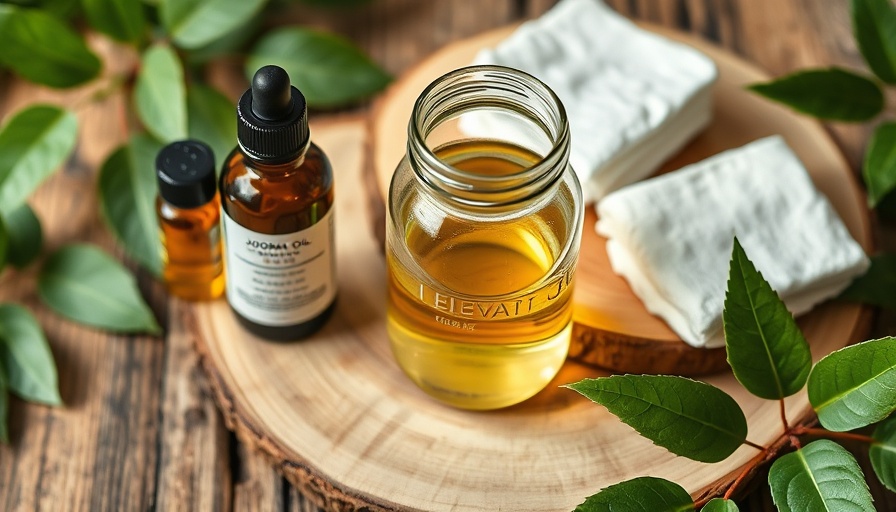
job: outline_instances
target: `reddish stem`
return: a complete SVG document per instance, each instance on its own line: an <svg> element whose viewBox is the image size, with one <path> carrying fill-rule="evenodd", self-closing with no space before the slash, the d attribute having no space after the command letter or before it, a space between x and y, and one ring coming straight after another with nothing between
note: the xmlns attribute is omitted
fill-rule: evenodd
<svg viewBox="0 0 896 512"><path fill-rule="evenodd" d="M779 407L781 419L784 426L785 432L789 432L791 429L787 420L784 400L783 398L779 400Z"/></svg>
<svg viewBox="0 0 896 512"><path fill-rule="evenodd" d="M744 443L748 446L755 448L761 451L763 451L767 449L763 446L745 439Z"/></svg>
<svg viewBox="0 0 896 512"><path fill-rule="evenodd" d="M761 451L747 464L734 482L729 487L724 495L724 499L730 499L740 486L748 475L760 465L776 455L784 445L791 442L792 432L789 430L782 433L781 436L767 447L762 447L751 442L744 442L748 445L758 447Z"/></svg>
<svg viewBox="0 0 896 512"><path fill-rule="evenodd" d="M802 425L790 426L787 420L784 399L779 400L780 416L785 428L781 436L773 443L766 448L748 440L743 443L761 451L748 462L733 483L729 486L724 495L724 499L729 500L751 472L758 466L779 452L784 445L789 444L795 449L801 449L801 443L797 436L807 435L812 436L836 439L858 441L872 444L878 442L870 436L846 432L833 432L818 428L812 428ZM712 499L711 495L695 503L695 508L700 509Z"/></svg>
<svg viewBox="0 0 896 512"><path fill-rule="evenodd" d="M794 434L799 435L809 435L811 436L838 439L858 441L870 444L873 444L877 442L874 438L866 435L858 434L847 432L834 432L822 429L814 428L798 427L794 429Z"/></svg>

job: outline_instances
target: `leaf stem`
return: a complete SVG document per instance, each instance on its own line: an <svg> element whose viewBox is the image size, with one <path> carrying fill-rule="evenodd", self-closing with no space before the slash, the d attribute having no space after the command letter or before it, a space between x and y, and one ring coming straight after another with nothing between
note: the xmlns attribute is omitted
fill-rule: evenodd
<svg viewBox="0 0 896 512"><path fill-rule="evenodd" d="M743 444L757 449L761 451L763 451L767 449L763 446L748 440L745 440Z"/></svg>
<svg viewBox="0 0 896 512"><path fill-rule="evenodd" d="M878 443L875 439L869 436L847 432L834 432L823 429L802 427L796 427L794 430L794 434L799 435L807 435L819 437L836 439L857 441L872 444Z"/></svg>
<svg viewBox="0 0 896 512"><path fill-rule="evenodd" d="M790 431L791 429L786 416L786 412L784 400L782 397L779 401L779 405L780 415L784 428L785 432Z"/></svg>

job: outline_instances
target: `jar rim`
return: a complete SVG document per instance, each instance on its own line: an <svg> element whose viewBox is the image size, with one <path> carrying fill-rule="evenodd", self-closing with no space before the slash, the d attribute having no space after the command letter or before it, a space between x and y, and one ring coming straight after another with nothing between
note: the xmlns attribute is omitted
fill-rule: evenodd
<svg viewBox="0 0 896 512"><path fill-rule="evenodd" d="M554 91L538 78L518 69L494 65L476 65L456 69L437 78L424 89L415 102L408 128L408 160L418 179L441 196L455 202L470 206L502 206L530 199L547 189L559 179L568 166L570 133L564 105ZM507 175L484 175L463 170L440 159L426 141L427 137L438 126L465 113L486 108L509 112L522 117L542 130L552 146L536 163L518 172Z"/></svg>

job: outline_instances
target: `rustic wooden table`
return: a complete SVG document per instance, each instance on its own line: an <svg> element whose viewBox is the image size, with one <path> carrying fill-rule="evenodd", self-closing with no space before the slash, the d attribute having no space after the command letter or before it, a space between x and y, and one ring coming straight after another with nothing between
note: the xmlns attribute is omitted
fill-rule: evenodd
<svg viewBox="0 0 896 512"><path fill-rule="evenodd" d="M263 457L245 448L227 429L211 397L176 300L169 300L160 285L141 272L140 285L166 330L166 338L108 335L61 319L37 302L33 276L7 270L0 278L0 301L20 301L37 313L47 333L59 370L61 394L67 406L54 409L12 400L10 415L10 446L0 446L0 510L251 510L314 511L318 510L274 471ZM612 6L629 17L692 32L733 51L777 76L803 67L835 65L859 68L865 67L852 38L847 4L845 0L608 0ZM354 41L396 76L448 42L544 13L556 0L446 0L426 2L415 0L375 0L350 10L330 10L296 7L292 21L340 32ZM61 173L40 188L32 203L44 221L49 248L78 240L89 241L121 254L100 221L93 184L100 160L125 137L103 118L121 114L121 99L111 98L79 111L86 126L78 148ZM863 126L830 125L830 130L854 169L858 169L870 130ZM0 84L0 117L35 97L57 101L55 93L7 80ZM761 474L753 491L740 502L741 510L774 510ZM896 496L868 478L879 510L896 510ZM879 313L872 336L896 333L896 314ZM878 249L896 250L893 225L875 228ZM246 84L231 84L228 92L235 96ZM870 477L868 459L857 450L860 461ZM366 104L356 110L366 115Z"/></svg>

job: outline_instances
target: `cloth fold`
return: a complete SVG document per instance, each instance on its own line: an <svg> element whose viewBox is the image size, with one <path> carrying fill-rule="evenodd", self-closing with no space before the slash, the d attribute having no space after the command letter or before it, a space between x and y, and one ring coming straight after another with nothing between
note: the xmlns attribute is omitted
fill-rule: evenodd
<svg viewBox="0 0 896 512"><path fill-rule="evenodd" d="M825 197L816 189L804 167L782 138L776 135L722 153L679 170L632 185L605 197L598 205L597 232L608 238L607 251L613 270L624 277L649 311L663 318L684 341L696 347L724 346L721 318L734 235L741 242L748 256L794 314L804 313L822 301L838 294L857 276L865 272L870 262Z"/></svg>
<svg viewBox="0 0 896 512"><path fill-rule="evenodd" d="M712 60L696 50L642 29L597 0L563 0L542 17L524 24L495 48L484 50L477 55L474 63L504 65L528 72L552 88L566 107L572 138L570 161L582 184L586 202L596 201L611 191L649 176L709 123L712 109L711 89L718 73ZM472 136L488 137L514 129L499 118L479 115L461 121L461 129Z"/></svg>

